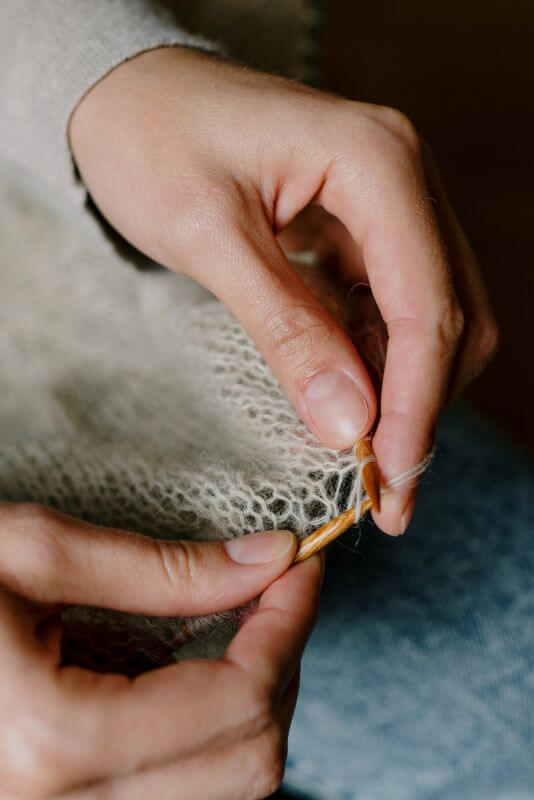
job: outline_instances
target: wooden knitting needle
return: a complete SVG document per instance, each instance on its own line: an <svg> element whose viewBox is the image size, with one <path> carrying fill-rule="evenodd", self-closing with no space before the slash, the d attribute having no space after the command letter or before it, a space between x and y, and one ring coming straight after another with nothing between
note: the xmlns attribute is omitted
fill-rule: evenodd
<svg viewBox="0 0 534 800"><path fill-rule="evenodd" d="M355 521L355 509L351 508L321 526L304 539L300 541L293 563L298 563L305 560L320 550L347 530ZM369 499L363 502L361 508L362 517L372 506L372 501Z"/></svg>
<svg viewBox="0 0 534 800"><path fill-rule="evenodd" d="M355 509L351 508L321 526L300 542L293 563L301 562L320 550L347 530L355 521ZM368 459L373 459L362 467L362 482L368 498L361 504L361 516L371 508L380 511L380 483L375 465L376 461L373 450L370 437L366 437L355 444L354 450L358 462L362 462Z"/></svg>
<svg viewBox="0 0 534 800"><path fill-rule="evenodd" d="M370 437L366 437L355 444L355 454L358 462L362 462L368 459L373 459L362 467L362 482L367 495L371 501L371 506L373 510L380 511L380 483L376 466L376 461Z"/></svg>

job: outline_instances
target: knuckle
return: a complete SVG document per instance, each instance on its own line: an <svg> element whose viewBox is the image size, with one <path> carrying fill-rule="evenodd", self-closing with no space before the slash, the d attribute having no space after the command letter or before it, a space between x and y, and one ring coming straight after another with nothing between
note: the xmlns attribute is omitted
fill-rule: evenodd
<svg viewBox="0 0 534 800"><path fill-rule="evenodd" d="M422 147L420 137L415 126L406 114L399 110L391 107L382 106L377 109L378 120L385 129L402 145L410 152L419 155Z"/></svg>
<svg viewBox="0 0 534 800"><path fill-rule="evenodd" d="M304 300L301 304L296 304L278 311L265 320L265 327L268 337L268 346L273 356L287 362L302 375L310 372L318 362L322 362L335 336L335 322L326 314L321 314Z"/></svg>
<svg viewBox="0 0 534 800"><path fill-rule="evenodd" d="M153 540L156 554L159 561L160 572L171 593L175 593L178 586L182 594L196 584L197 571L193 554L191 549L186 542L180 541Z"/></svg>
<svg viewBox="0 0 534 800"><path fill-rule="evenodd" d="M339 150L337 158L332 162L342 179L357 182L373 180L368 184L371 189L378 178L382 180L398 175L410 181L421 180L425 149L420 135L412 121L400 110L389 107L350 101L346 101L340 114L336 117L339 123L334 133L329 137L335 136Z"/></svg>
<svg viewBox="0 0 534 800"><path fill-rule="evenodd" d="M449 360L451 355L456 351L465 327L465 318L463 310L456 300L452 300L425 316L418 315L413 317L398 318L389 322L387 327L389 336L394 335L413 345L418 346L423 342L433 347L438 354L442 354Z"/></svg>
<svg viewBox="0 0 534 800"><path fill-rule="evenodd" d="M428 341L433 342L438 353L440 353L449 361L451 356L456 352L465 327L465 318L463 310L457 301L452 300L438 308L427 323L423 323L421 330L418 331L419 337L425 337Z"/></svg>

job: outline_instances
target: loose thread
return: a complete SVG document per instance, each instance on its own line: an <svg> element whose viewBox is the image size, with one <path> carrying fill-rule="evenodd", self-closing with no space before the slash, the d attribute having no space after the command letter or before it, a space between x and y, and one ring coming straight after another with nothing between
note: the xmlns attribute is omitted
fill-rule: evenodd
<svg viewBox="0 0 534 800"><path fill-rule="evenodd" d="M417 480L429 467L434 457L434 448L428 455L420 462L413 467L390 480L385 484L384 491L393 490L411 483L415 484Z"/></svg>

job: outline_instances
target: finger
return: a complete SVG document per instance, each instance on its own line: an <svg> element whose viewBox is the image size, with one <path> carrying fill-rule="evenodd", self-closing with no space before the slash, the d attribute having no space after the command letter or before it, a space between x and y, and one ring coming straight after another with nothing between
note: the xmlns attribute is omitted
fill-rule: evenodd
<svg viewBox="0 0 534 800"><path fill-rule="evenodd" d="M287 532L267 532L244 537L224 543L155 540L141 535L96 526L39 506L0 503L0 581L12 591L38 603L75 603L106 607L130 612L162 616L175 615L188 616L232 609L256 596L286 570L292 561L296 547L295 536Z"/></svg>
<svg viewBox="0 0 534 800"><path fill-rule="evenodd" d="M220 749L191 758L97 784L87 789L61 795L61 800L140 800L153 797L163 800L234 800L263 800L277 790L282 780L286 755L284 735L276 725L257 739Z"/></svg>
<svg viewBox="0 0 534 800"><path fill-rule="evenodd" d="M287 738L298 695L300 672L298 668L288 687L273 721L260 736L242 741L189 758L182 758L171 763L147 769L124 777L107 780L92 785L90 790L77 790L73 793L62 794L62 800L94 800L101 797L111 800L143 798L152 795L159 798L176 798L176 787L180 787L181 796L191 800L195 798L221 800L227 796L230 800L255 797L262 798L272 793L280 784L287 755Z"/></svg>
<svg viewBox="0 0 534 800"><path fill-rule="evenodd" d="M242 223L232 221L223 231L226 236L225 269L215 268L214 259L220 260L220 249L206 246L200 274L197 267L195 276L230 308L256 343L288 396L312 432L329 448L348 448L369 430L375 416L375 396L368 374L353 344L337 322L314 296L288 262L264 217L245 229Z"/></svg>
<svg viewBox="0 0 534 800"><path fill-rule="evenodd" d="M100 675L71 667L51 670L46 688L46 703L37 694L33 703L41 712L39 723L28 730L22 717L20 723L24 729L18 737L22 742L19 761L34 763L38 775L24 773L25 785L44 787L50 795L82 786L89 781L105 781L119 774L130 774L256 738L271 725L277 714L285 715L287 725L292 711L292 693L296 689L293 679L314 618L322 575L322 560L317 556L288 571L289 580L280 579L266 592L256 615L247 621L222 661L203 660L184 662L144 674L132 681L117 675ZM17 775L12 775L12 783L17 786Z"/></svg>
<svg viewBox="0 0 534 800"><path fill-rule="evenodd" d="M19 790L23 796L55 796L98 781L107 781L119 775L129 775L256 739L271 725L275 715L275 709L270 700L271 688L262 686L259 678L228 662L203 660L180 663L145 674L132 681L120 675L100 675L75 668L69 668L41 673L33 684L32 704L17 713L9 694L1 705L10 722L9 737L0 737L0 767L4 786ZM11 680L11 692L16 684Z"/></svg>
<svg viewBox="0 0 534 800"><path fill-rule="evenodd" d="M431 449L436 421L445 399L451 370L462 329L462 312L454 290L450 268L432 209L416 143L408 135L386 136L377 128L374 137L368 144L363 164L356 154L354 164L334 165L327 177L320 199L327 209L342 220L357 241L361 241L369 282L389 334L386 362L382 388L380 421L374 438L374 450L385 483L420 463ZM381 510L375 517L382 530L392 534L403 533L413 506L413 488L408 487L385 495Z"/></svg>
<svg viewBox="0 0 534 800"><path fill-rule="evenodd" d="M99 676L83 670L68 668L41 673L39 685L46 686L47 703L40 703L39 725L20 733L28 754L27 761L40 766L43 749L45 761L34 780L52 793L91 780L108 778L117 773L171 760L177 754L247 737L264 724L264 707L258 702L256 681L244 682L242 673L227 663L200 662L162 670L131 683L121 676ZM155 555L148 541L139 536L135 550L129 551L130 537L122 532L105 531L50 512L22 507L0 504L2 536L0 558L4 577L19 591L41 602L93 602L151 613L178 613L195 609L193 573L201 591L203 582L217 588L217 568L226 573L224 581L232 584L237 578L220 554L210 563L214 573L191 551L185 578L169 586L169 568L151 565ZM252 556L244 541L233 542L234 555L246 561ZM189 579L193 606L181 599L179 591ZM108 560L122 566L126 580L109 572ZM287 561L293 558L295 537L286 537ZM146 735L147 708L155 715L149 739ZM26 546L34 560L20 559ZM16 619L15 631L27 636ZM71 583L71 572L78 575L77 584ZM168 593L163 605L157 596ZM280 571L280 563L268 581ZM253 551L259 549L252 536ZM254 594L262 587L254 584ZM212 608L212 600L202 605ZM234 565L242 571L247 565ZM119 584L110 589L107 582Z"/></svg>
<svg viewBox="0 0 534 800"><path fill-rule="evenodd" d="M333 267L345 278L352 282L366 279L365 267L360 249L344 225L335 217L328 213L318 205L310 204L285 228L277 236L278 241L289 258L302 251L313 251L318 263L329 268Z"/></svg>
<svg viewBox="0 0 534 800"><path fill-rule="evenodd" d="M262 596L256 613L247 620L229 646L225 658L260 680L261 684L273 694L274 701L277 702L291 680L300 662L304 648L315 622L322 579L324 560L320 554L294 567L267 589Z"/></svg>
<svg viewBox="0 0 534 800"><path fill-rule="evenodd" d="M110 747L118 749L113 743L120 739L120 748L132 759L136 754L146 763L163 763L177 753L192 754L198 749L214 748L256 735L271 721L298 669L304 647L314 624L325 559L319 554L292 568L264 592L257 611L245 622L229 646L222 662L199 661L183 663L140 676L133 683L128 695L128 703L102 703L108 721L100 723ZM138 735L143 726L135 721L142 719L149 707L159 723L152 728L150 743Z"/></svg>
<svg viewBox="0 0 534 800"><path fill-rule="evenodd" d="M23 775L29 787L37 785L51 794L81 787L89 781L108 781L117 775L138 773L166 764L189 759L260 737L276 722L287 733L296 700L300 657L313 622L322 574L322 559L317 556L287 572L290 580L279 579L267 592L256 615L245 624L223 661L200 660L181 663L144 674L132 681L118 675L97 675L78 668L66 668L52 673L52 686L48 689L46 708L52 709L51 720L42 719L37 729L37 750L45 745L46 761L40 765L36 784L31 783L32 775ZM36 747L31 735L25 735L21 758L24 762L24 747L29 748L32 763L40 764L31 749Z"/></svg>
<svg viewBox="0 0 534 800"><path fill-rule="evenodd" d="M454 275L456 290L461 302L466 322L460 348L453 367L448 395L450 400L462 391L487 365L496 353L498 346L498 329L478 262L450 203L432 152L423 141L426 174L431 195L435 202L435 208L440 227L443 233Z"/></svg>

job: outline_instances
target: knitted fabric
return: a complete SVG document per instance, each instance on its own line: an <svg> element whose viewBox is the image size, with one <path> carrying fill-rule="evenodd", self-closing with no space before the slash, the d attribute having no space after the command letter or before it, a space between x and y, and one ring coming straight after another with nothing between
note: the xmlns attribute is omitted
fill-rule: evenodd
<svg viewBox="0 0 534 800"><path fill-rule="evenodd" d="M161 269L138 271L117 256L89 216L80 212L85 188L75 180L65 135L69 114L84 92L110 69L143 49L170 44L222 49L241 62L295 76L303 76L309 27L305 0L276 0L249 4L236 0L190 4L163 0L97 0L55 0L38 8L29 0L3 0L5 26L0 34L4 112L1 116L0 156L18 167L0 166L0 239L2 243L2 302L0 306L0 500L40 502L95 523L168 538L222 539L261 529L288 528L302 534L338 513L351 499L355 483L353 455L324 450L304 428L252 343L228 311L193 282ZM235 627L235 613L194 620L158 620L97 609L74 608L65 612L64 657L97 668L135 672L173 656L219 652Z"/></svg>
<svg viewBox="0 0 534 800"><path fill-rule="evenodd" d="M25 192L5 175L0 195L0 238L3 243L2 291L10 301L0 304L0 433L0 499L15 501L38 501L91 522L167 538L225 539L264 529L286 528L303 535L345 509L353 500L355 473L353 453L324 449L300 421L259 352L228 310L190 280L160 268L139 271L119 258L90 225L68 233L53 212L33 215ZM184 627L180 621L157 621L81 610L68 615L85 637L87 619L112 625L105 651L113 642L126 657L136 652L162 658L196 631L208 629L202 620ZM217 631L230 633L233 617ZM33 260L20 242L30 243Z"/></svg>

